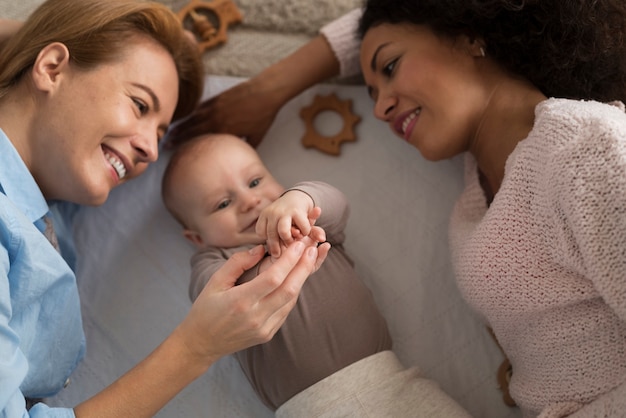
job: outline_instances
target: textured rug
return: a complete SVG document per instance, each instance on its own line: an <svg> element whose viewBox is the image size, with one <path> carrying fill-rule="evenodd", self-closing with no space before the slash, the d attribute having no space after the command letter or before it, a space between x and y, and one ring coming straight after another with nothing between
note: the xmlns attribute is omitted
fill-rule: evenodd
<svg viewBox="0 0 626 418"><path fill-rule="evenodd" d="M204 58L207 74L215 74L248 77L254 75L273 62L293 51L314 36L322 25L340 16L360 4L360 0L233 0L243 14L243 22L229 28L227 43L205 52ZM22 20L36 7L41 4L43 0L0 0L0 17ZM157 0L178 12L190 1L186 0Z"/></svg>

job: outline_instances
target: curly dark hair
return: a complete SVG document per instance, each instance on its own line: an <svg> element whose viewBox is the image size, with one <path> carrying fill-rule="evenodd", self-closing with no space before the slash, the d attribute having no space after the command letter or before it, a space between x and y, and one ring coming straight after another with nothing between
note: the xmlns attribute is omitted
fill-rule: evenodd
<svg viewBox="0 0 626 418"><path fill-rule="evenodd" d="M452 38L462 35L484 40L487 54L509 70L526 78L538 87L546 96L579 99L593 99L601 101L619 100L626 101L626 2L622 0L365 0L364 12L360 21L358 31L361 39L370 28L385 23L408 23L428 26L439 35Z"/></svg>

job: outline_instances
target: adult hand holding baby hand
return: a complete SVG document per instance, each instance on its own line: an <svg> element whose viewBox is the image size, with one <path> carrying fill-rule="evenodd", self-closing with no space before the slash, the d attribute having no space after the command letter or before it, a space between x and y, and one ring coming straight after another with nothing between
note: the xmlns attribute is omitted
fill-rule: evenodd
<svg viewBox="0 0 626 418"><path fill-rule="evenodd" d="M288 191L264 209L259 216L256 225L256 233L266 239L268 250L273 259L281 256L282 248L297 240L301 240L306 237L310 238L305 242L310 245L325 241L325 231L321 228L313 226L321 214L321 208L315 206L314 200L306 193L296 189Z"/></svg>
<svg viewBox="0 0 626 418"><path fill-rule="evenodd" d="M307 246L304 242L295 242L283 252L281 257L253 280L236 286L235 284L243 272L254 266L264 255L263 246L258 246L247 252L236 253L216 272L195 301L188 315L175 331L181 335L190 355L199 361L207 363L207 367L221 357L254 345L269 341L280 327L295 304L302 286L310 274L317 270L326 257L329 249L311 245Z"/></svg>

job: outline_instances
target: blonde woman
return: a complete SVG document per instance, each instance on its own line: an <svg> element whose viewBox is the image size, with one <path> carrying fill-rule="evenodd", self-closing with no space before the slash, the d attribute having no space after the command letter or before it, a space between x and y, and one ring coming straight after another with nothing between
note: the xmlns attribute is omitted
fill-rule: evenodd
<svg viewBox="0 0 626 418"><path fill-rule="evenodd" d="M277 263L246 286L233 287L241 272L257 263L264 254L260 246L236 256L216 273L181 324L144 360L108 388L74 408L51 408L31 400L49 396L61 389L85 351L76 278L54 246L48 215L51 200L96 206L104 202L112 188L142 173L158 157L158 143L172 119L187 115L195 107L202 90L203 69L196 48L190 44L174 14L161 4L128 0L50 0L44 3L4 45L0 58L0 332L0 416L150 417L221 356L270 339L294 304L303 281L323 261L325 254L301 243L290 246Z"/></svg>

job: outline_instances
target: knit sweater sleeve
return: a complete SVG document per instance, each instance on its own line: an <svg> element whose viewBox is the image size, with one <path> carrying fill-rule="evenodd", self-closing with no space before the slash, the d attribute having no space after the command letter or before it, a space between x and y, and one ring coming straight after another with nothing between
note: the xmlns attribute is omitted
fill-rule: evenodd
<svg viewBox="0 0 626 418"><path fill-rule="evenodd" d="M542 411L537 418L561 418L565 417L570 418L610 417L616 417L621 416L626 409L626 381L615 388L601 395L589 403L582 405L574 401L567 401L556 403Z"/></svg>
<svg viewBox="0 0 626 418"><path fill-rule="evenodd" d="M622 321L626 321L626 130L623 123L605 124L600 128L592 122L581 128L590 130L584 141L577 141L564 148L558 161L553 162L553 180L556 216L566 225L570 235L563 240L570 243L568 248L564 248L564 258L571 261L573 270L590 280L600 295Z"/></svg>
<svg viewBox="0 0 626 418"><path fill-rule="evenodd" d="M359 8L351 11L339 18L323 27L320 32L327 40L340 65L340 76L345 77L356 75L360 73L359 53L360 51L360 40L357 35L357 30L359 19L363 11Z"/></svg>

